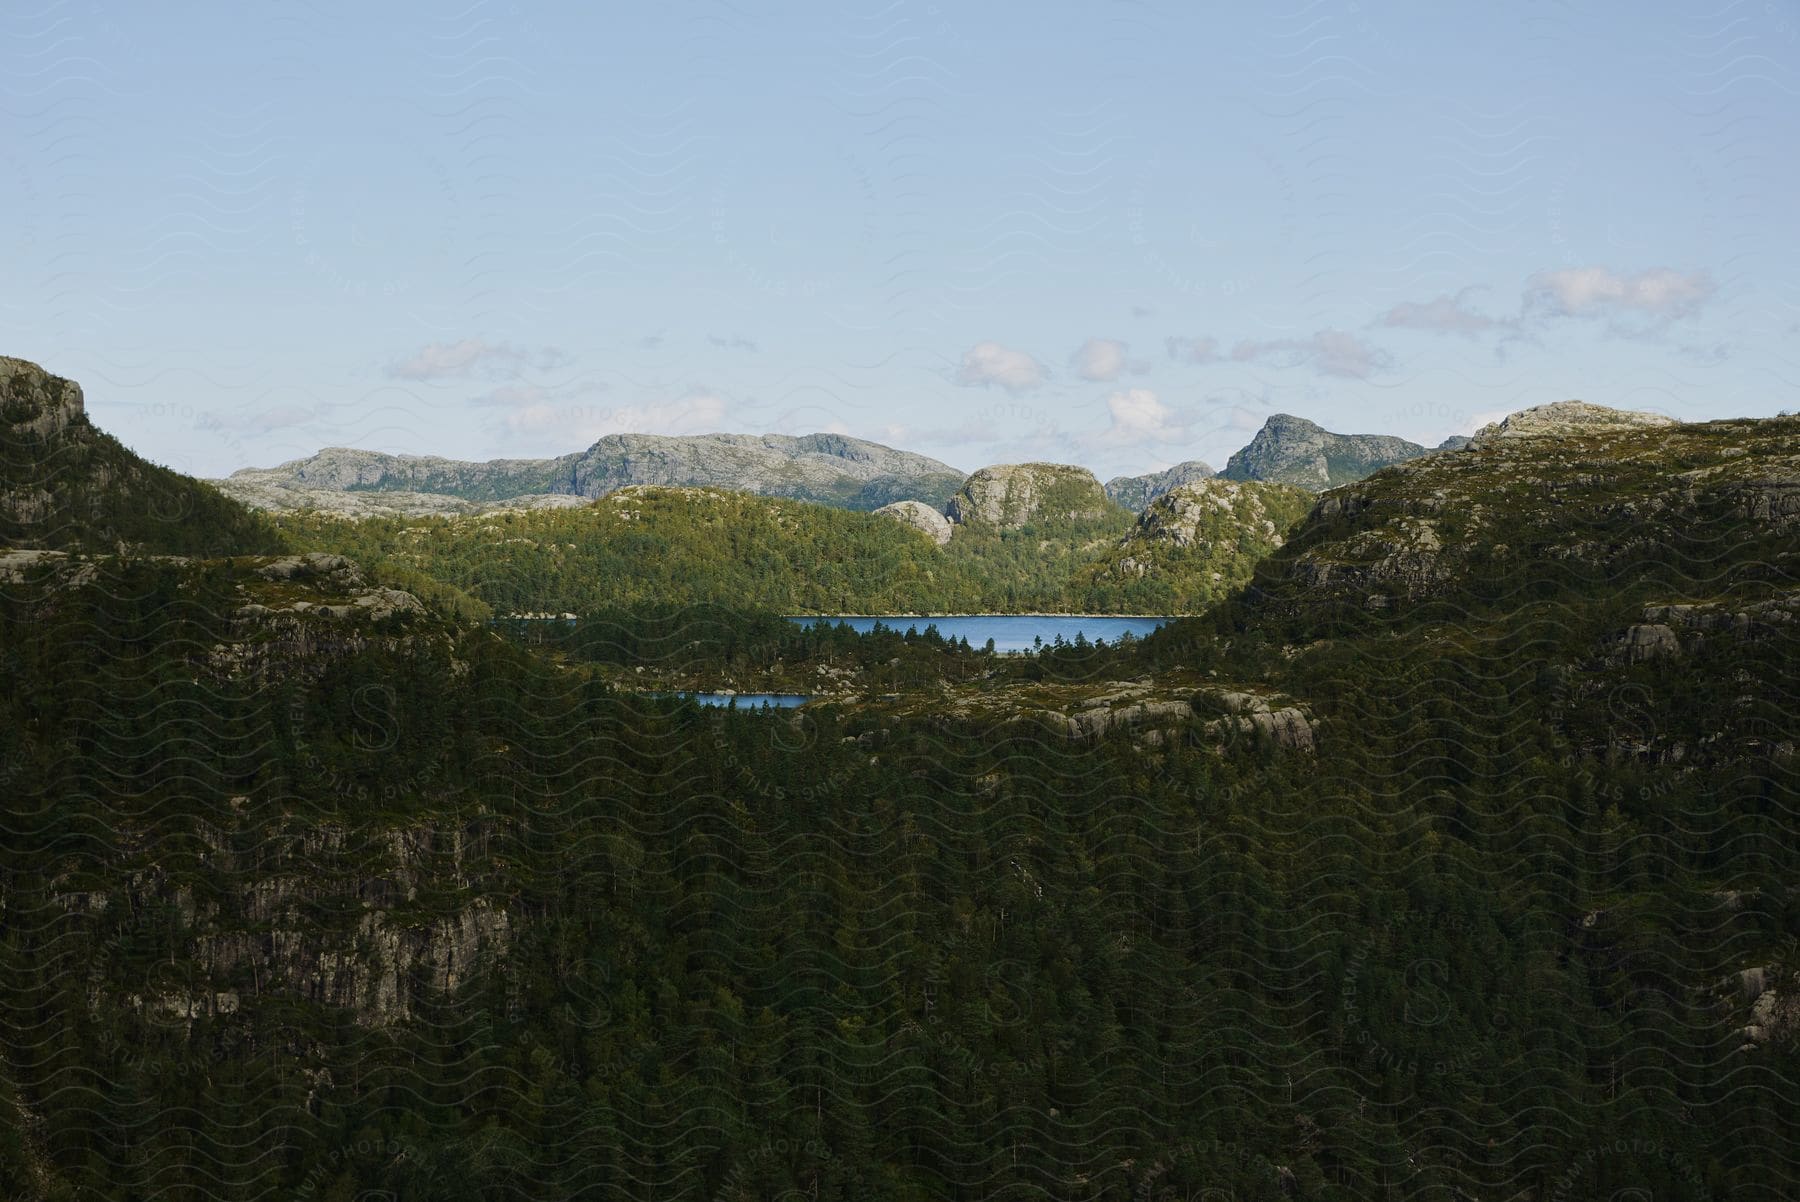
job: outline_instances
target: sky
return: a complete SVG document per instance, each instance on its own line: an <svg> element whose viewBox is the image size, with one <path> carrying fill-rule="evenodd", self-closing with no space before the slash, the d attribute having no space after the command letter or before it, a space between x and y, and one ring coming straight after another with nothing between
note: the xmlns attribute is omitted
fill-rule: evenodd
<svg viewBox="0 0 1800 1202"><path fill-rule="evenodd" d="M1201 458L1219 468L1273 412L1297 413L1341 433L1395 433L1429 445L1525 406L1573 398L1694 420L1800 409L1800 2L1448 5L1319 0L1271 4L673 1L654 4L187 3L171 6L67 0L9 6L0 23L0 349L82 382L94 421L149 458L204 477L283 462L331 445L478 459L566 454L607 433L841 432L928 454L961 469L1028 460L1081 463L1107 478Z"/></svg>

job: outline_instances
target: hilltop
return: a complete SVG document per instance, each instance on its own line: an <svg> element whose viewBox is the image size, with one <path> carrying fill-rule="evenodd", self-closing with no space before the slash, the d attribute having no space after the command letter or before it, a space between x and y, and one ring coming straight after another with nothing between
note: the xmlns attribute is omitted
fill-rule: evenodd
<svg viewBox="0 0 1800 1202"><path fill-rule="evenodd" d="M719 434L685 436L618 434L604 436L585 451L549 459L498 459L480 463L334 447L269 469L243 469L216 483L228 493L258 508L370 511L376 504L393 513L430 513L465 507L554 505L553 497L596 498L635 484L702 486L813 501L867 511L908 497L944 504L962 483L963 474L936 460L847 436L821 433L804 436ZM392 494L379 503L367 494Z"/></svg>
<svg viewBox="0 0 1800 1202"><path fill-rule="evenodd" d="M1385 466L1428 454L1427 448L1396 436L1367 434L1347 435L1333 433L1311 421L1284 413L1270 417L1248 445L1232 456L1220 476L1226 479L1282 482L1320 491L1360 479ZM1458 441L1452 438L1441 449L1447 449Z"/></svg>
<svg viewBox="0 0 1800 1202"><path fill-rule="evenodd" d="M272 526L208 485L146 461L89 423L81 386L20 358L0 357L0 546L185 555L271 552L282 545Z"/></svg>

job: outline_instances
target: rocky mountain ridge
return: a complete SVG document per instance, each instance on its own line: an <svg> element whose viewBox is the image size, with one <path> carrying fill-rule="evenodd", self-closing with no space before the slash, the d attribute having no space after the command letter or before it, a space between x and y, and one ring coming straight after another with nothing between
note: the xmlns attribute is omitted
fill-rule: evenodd
<svg viewBox="0 0 1800 1202"><path fill-rule="evenodd" d="M1289 414L1277 414L1269 418L1248 445L1233 455L1220 475L1226 479L1276 481L1319 491L1363 478L1385 466L1428 454L1426 447L1392 435L1346 435L1330 432L1313 422Z"/></svg>
<svg viewBox="0 0 1800 1202"><path fill-rule="evenodd" d="M762 495L783 496L867 511L899 499L920 498L942 505L963 481L962 473L928 457L837 434L820 433L803 436L720 434L685 436L618 434L604 436L585 451L549 459L500 459L479 463L430 456L396 455L336 447L268 469L243 469L216 483L224 491L256 507L340 510L350 505L340 494L360 494L363 507L373 504L366 494L402 494L406 499L381 504L400 512L450 512L445 504L425 497L445 497L486 509L505 504L550 504L551 495L590 500L633 484L723 487Z"/></svg>
<svg viewBox="0 0 1800 1202"><path fill-rule="evenodd" d="M1134 512L1142 512L1159 497L1182 485L1209 478L1215 474L1212 468L1203 461L1190 460L1160 471L1136 476L1119 476L1107 481L1105 487L1106 494L1117 503Z"/></svg>

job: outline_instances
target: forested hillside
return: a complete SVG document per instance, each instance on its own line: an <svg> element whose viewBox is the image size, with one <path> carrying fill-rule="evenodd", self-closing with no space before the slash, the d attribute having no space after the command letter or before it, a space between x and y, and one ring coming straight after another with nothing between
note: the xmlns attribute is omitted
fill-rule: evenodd
<svg viewBox="0 0 1800 1202"><path fill-rule="evenodd" d="M88 422L80 386L21 359L0 357L0 545L174 554L225 554L273 550L282 545L271 525L206 484L145 461Z"/></svg>
<svg viewBox="0 0 1800 1202"><path fill-rule="evenodd" d="M1129 514L1110 505L1094 485L1100 508L1091 514L1052 514L1010 526L977 518L960 524L947 546L882 515L861 514L797 501L704 489L628 488L581 509L499 513L475 517L345 520L314 514L281 515L277 522L296 544L350 555L372 565L415 572L469 593L501 613L584 612L644 605L709 604L786 613L1049 612L1130 613L1147 598L1197 608L1242 580L1267 543L1241 545L1234 531L1223 534L1211 560L1178 589L1135 597L1112 579L1083 570L1113 554L1130 526ZM1209 573L1222 565L1229 574L1214 581Z"/></svg>
<svg viewBox="0 0 1800 1202"><path fill-rule="evenodd" d="M810 634L715 614L707 638L668 638L683 618L630 611L541 654L381 582L406 539L454 548L432 522L344 527L347 552L181 559L8 553L0 562L0 1198L119 1199L999 1198L1760 1199L1793 1195L1800 1088L1800 770L1792 733L1800 687L1799 422L1790 419L1505 440L1388 469L1326 499L1228 602L1124 648L1065 647L998 665L962 646ZM550 545L662 586L696 573L695 595L808 564L833 587L898 584L938 548L895 522L758 499L653 492L620 498L589 550L548 512L497 522L481 548L525 547L485 580L408 560L458 589L571 581ZM764 653L890 664L890 691L782 714L718 712L618 689L597 674L683 655L690 668L725 662L766 638ZM745 532L776 529L807 550L795 561ZM193 541L176 516L163 544Z"/></svg>

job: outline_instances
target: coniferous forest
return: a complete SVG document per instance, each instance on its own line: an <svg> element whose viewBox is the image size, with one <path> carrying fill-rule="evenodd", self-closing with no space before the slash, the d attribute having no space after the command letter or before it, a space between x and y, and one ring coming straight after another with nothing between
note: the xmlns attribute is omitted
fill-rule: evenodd
<svg viewBox="0 0 1800 1202"><path fill-rule="evenodd" d="M378 557L304 522L279 529L194 482L156 475L172 516L135 543L108 471L54 453L97 436L81 417L41 434L22 400L5 458L9 496L32 496L53 472L67 505L18 513L0 569L0 761L6 809L0 868L0 1196L49 1199L1070 1198L1767 1198L1791 1194L1800 1085L1795 709L1800 663L1794 418L1526 438L1420 459L1325 495L1240 588L1145 639L1006 655L937 636L793 626L773 607L627 598L550 626L495 623L479 590L445 572L415 593ZM794 679L823 667L847 682L833 696L791 712L710 709L633 680Z"/></svg>

